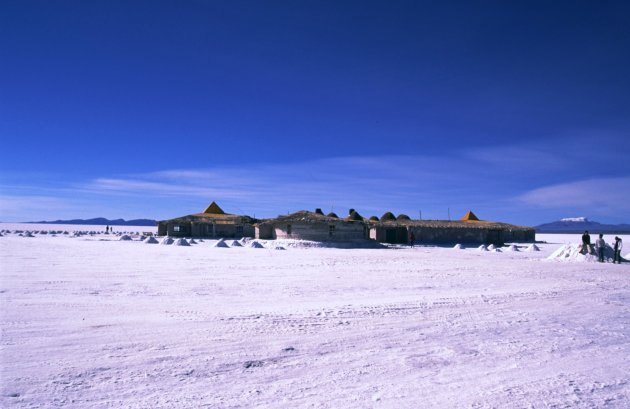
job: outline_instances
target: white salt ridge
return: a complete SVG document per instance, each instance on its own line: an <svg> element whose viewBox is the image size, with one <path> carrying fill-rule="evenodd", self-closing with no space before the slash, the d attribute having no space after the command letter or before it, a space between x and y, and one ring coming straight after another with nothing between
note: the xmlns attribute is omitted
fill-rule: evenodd
<svg viewBox="0 0 630 409"><path fill-rule="evenodd" d="M220 239L217 243L215 243L213 247L222 248L229 248L228 244L226 243L224 239Z"/></svg>
<svg viewBox="0 0 630 409"><path fill-rule="evenodd" d="M536 244L532 243L531 245L527 247L526 251L529 252L536 252L540 251L540 249Z"/></svg>
<svg viewBox="0 0 630 409"><path fill-rule="evenodd" d="M549 260L567 261L582 262L598 262L598 257L590 254L581 254L581 246L576 244L567 244L560 247L547 258Z"/></svg>
<svg viewBox="0 0 630 409"><path fill-rule="evenodd" d="M162 245L169 245L173 244L174 240L170 237L167 236L163 238L160 243Z"/></svg>
<svg viewBox="0 0 630 409"><path fill-rule="evenodd" d="M184 238L180 238L176 240L175 240L173 244L173 245L178 246L190 246L189 242Z"/></svg>
<svg viewBox="0 0 630 409"><path fill-rule="evenodd" d="M143 243L148 244L155 244L159 243L158 240L151 236L150 236L143 240Z"/></svg>
<svg viewBox="0 0 630 409"><path fill-rule="evenodd" d="M462 244L456 244L453 248L453 249L457 249L459 250L463 249L463 248Z"/></svg>

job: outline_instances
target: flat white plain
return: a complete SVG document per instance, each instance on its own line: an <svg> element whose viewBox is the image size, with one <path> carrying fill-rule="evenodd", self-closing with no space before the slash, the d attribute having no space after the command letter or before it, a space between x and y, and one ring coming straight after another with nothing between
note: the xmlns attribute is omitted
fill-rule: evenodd
<svg viewBox="0 0 630 409"><path fill-rule="evenodd" d="M225 408L272 407L356 408L479 407L630 407L630 264L560 262L545 259L562 244L579 241L579 236L538 235L540 252L479 252L475 246L375 249L289 248L285 251L247 247L215 248L210 239L187 248L118 240L113 236L37 235L31 239L11 234L0 237L1 408L69 407L112 408L218 407ZM118 231L147 231L151 228L122 228ZM103 230L74 225L73 230ZM45 230L64 230L47 225Z"/></svg>

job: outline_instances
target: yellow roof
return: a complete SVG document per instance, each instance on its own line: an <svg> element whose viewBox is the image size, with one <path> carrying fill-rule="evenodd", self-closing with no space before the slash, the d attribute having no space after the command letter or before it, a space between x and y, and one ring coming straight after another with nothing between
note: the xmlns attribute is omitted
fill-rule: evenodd
<svg viewBox="0 0 630 409"><path fill-rule="evenodd" d="M225 214L225 213L214 201L204 210L203 214Z"/></svg>
<svg viewBox="0 0 630 409"><path fill-rule="evenodd" d="M464 221L479 221L478 217L471 211L468 211L465 215L461 220Z"/></svg>

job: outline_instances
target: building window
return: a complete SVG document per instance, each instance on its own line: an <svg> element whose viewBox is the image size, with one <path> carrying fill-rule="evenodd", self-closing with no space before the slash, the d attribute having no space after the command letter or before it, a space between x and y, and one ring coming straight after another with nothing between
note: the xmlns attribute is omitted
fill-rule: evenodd
<svg viewBox="0 0 630 409"><path fill-rule="evenodd" d="M335 225L329 225L329 237L332 237L334 235L335 229Z"/></svg>
<svg viewBox="0 0 630 409"><path fill-rule="evenodd" d="M176 232L181 232L181 227L182 226L176 225L173 227L173 231Z"/></svg>
<svg viewBox="0 0 630 409"><path fill-rule="evenodd" d="M287 235L291 235L292 227L289 223L287 226Z"/></svg>

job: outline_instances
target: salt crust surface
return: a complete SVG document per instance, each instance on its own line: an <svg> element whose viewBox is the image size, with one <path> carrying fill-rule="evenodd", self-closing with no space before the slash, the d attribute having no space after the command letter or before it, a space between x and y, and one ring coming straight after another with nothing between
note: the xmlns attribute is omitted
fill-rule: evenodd
<svg viewBox="0 0 630 409"><path fill-rule="evenodd" d="M288 249L280 253L264 242L265 249L238 248L216 249L211 239L190 247L148 246L139 241L118 241L116 236L84 235L80 237L40 235L30 239L7 233L0 239L1 407L137 408L198 407L436 408L453 407L630 407L630 264L547 261L561 246L579 241L577 236L538 235L540 252L479 252L474 245L455 252L451 247L419 246L415 248L367 249L322 248L275 243Z"/></svg>

